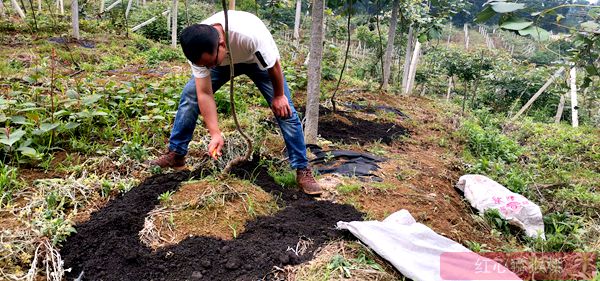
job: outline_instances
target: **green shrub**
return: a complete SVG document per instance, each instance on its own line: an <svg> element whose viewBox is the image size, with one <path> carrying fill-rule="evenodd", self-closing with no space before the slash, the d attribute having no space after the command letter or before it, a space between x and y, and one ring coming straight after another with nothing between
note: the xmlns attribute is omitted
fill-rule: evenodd
<svg viewBox="0 0 600 281"><path fill-rule="evenodd" d="M515 162L522 153L521 149L518 144L504 135L497 129L490 127L483 128L475 122L471 121L466 121L462 127L461 132L466 139L467 148L474 157L485 158L492 160L503 160L509 163Z"/></svg>

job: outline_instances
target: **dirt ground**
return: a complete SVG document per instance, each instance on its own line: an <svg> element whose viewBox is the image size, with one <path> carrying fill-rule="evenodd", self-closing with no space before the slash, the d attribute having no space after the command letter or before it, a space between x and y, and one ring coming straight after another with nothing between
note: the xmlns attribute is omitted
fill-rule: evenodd
<svg viewBox="0 0 600 281"><path fill-rule="evenodd" d="M274 182L265 169L258 167L258 161L236 169L235 174L241 177L253 175L255 184L280 198L284 208L272 216L261 216L246 224L245 231L233 240L225 240L208 236L192 236L175 245L153 250L140 242L138 234L143 227L146 215L157 203L157 196L166 191L178 189L180 182L190 177L189 173L166 174L147 179L144 183L111 202L97 212L93 213L89 221L77 226L78 232L69 238L61 251L66 267L73 267L70 278L77 277L83 271L85 280L255 280L268 276L273 266L281 266L298 264L312 258L314 250L328 241L341 238L344 233L333 228L338 220L360 220L363 215L351 206L324 201L318 201L293 189L285 190Z"/></svg>

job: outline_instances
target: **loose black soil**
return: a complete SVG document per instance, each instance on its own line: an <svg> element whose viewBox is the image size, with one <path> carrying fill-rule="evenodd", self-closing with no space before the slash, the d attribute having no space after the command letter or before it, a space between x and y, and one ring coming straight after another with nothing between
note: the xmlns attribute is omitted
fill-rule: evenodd
<svg viewBox="0 0 600 281"><path fill-rule="evenodd" d="M201 172L188 173L184 172L155 176L120 197L113 200L104 208L92 214L90 220L77 226L77 232L67 240L61 252L66 268L73 268L68 278L75 278L84 270L83 280L246 280L269 279L269 273L274 266L295 265L311 259L316 249L328 241L341 237L346 234L334 228L337 221L361 220L362 214L351 206L316 200L293 189L283 189L268 175L265 168L258 166L258 156L254 161L236 169L232 172L240 177L251 179L265 190L279 196L283 209L275 215L268 217L260 217L247 223L245 230L236 239L228 241L210 237L191 237L177 244L154 251L141 243L137 234L143 227L145 216L157 205L157 196L164 192L178 189L179 183L194 175L197 179ZM300 239L313 241L311 245L303 255L298 256L292 251L288 251L288 247L295 248Z"/></svg>
<svg viewBox="0 0 600 281"><path fill-rule="evenodd" d="M387 122L376 122L358 118L347 112L341 111L334 113L330 110L324 107L320 107L319 117L318 134L322 137L328 140L349 144L353 144L358 143L362 145L379 141L389 145L402 136L410 134L408 130L398 124ZM340 121L342 119L348 120L350 124ZM299 111L304 112L304 108L300 108Z"/></svg>

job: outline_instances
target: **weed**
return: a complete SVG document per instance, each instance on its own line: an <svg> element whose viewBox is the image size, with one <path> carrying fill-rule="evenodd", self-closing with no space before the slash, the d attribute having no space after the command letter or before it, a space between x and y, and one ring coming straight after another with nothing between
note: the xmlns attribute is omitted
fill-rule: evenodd
<svg viewBox="0 0 600 281"><path fill-rule="evenodd" d="M18 180L17 169L9 166L1 162L0 163L0 208L6 205L12 201L14 193L20 189L21 185Z"/></svg>
<svg viewBox="0 0 600 281"><path fill-rule="evenodd" d="M346 194L355 192L361 189L362 186L360 184L352 183L350 184L344 184L337 187L337 191L341 193L342 194Z"/></svg>
<svg viewBox="0 0 600 281"><path fill-rule="evenodd" d="M161 204L166 205L170 204L171 201L172 203L172 197L175 192L176 191L167 191L159 195L158 199Z"/></svg>

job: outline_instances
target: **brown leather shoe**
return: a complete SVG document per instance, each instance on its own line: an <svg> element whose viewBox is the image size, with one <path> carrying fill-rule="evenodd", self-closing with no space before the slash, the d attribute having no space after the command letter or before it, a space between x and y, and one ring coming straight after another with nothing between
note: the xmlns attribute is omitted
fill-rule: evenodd
<svg viewBox="0 0 600 281"><path fill-rule="evenodd" d="M297 183L304 193L311 195L318 195L322 194L322 190L319 185L314 178L312 174L312 171L309 167L304 169L300 169L296 170L296 179Z"/></svg>
<svg viewBox="0 0 600 281"><path fill-rule="evenodd" d="M185 157L184 155L180 155L172 151L168 151L168 152L157 158L148 163L152 166L158 166L162 168L166 168L181 169L185 168Z"/></svg>

